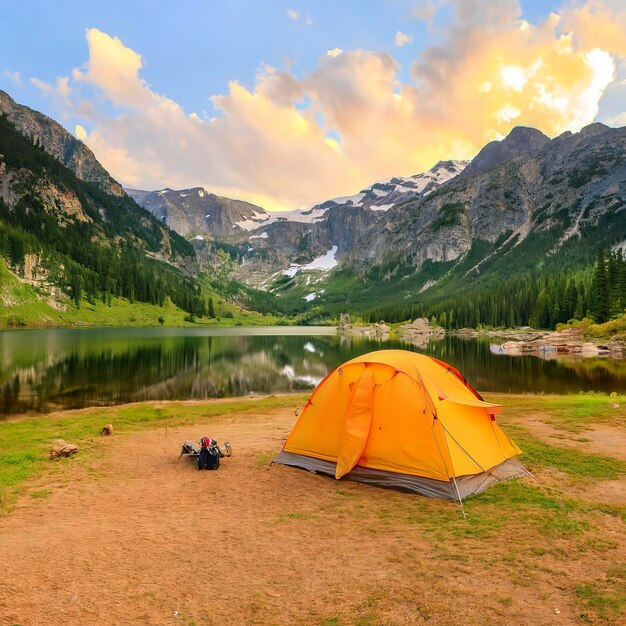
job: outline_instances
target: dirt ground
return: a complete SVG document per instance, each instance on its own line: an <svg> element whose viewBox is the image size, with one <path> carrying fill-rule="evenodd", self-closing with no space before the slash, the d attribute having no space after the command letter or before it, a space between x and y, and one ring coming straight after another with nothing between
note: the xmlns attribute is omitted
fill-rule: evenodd
<svg viewBox="0 0 626 626"><path fill-rule="evenodd" d="M415 496L320 476L267 462L279 450L295 419L292 410L281 409L266 415L221 417L203 425L154 430L99 439L92 461L70 462L31 488L51 490L45 499L23 496L16 510L0 519L0 623L25 625L88 624L320 624L537 625L581 624L572 589L576 582L602 575L619 554L614 550L593 555L583 552L566 557L529 551L515 552L516 558L544 559L530 570L512 562L510 545L524 545L524 537L510 537L505 531L486 541L440 545L408 520L385 515ZM216 472L198 472L190 460L177 458L180 443L185 439L197 439L204 434L232 442L235 454ZM623 525L608 515L600 523L623 555ZM439 515L461 516L456 503L436 502Z"/></svg>

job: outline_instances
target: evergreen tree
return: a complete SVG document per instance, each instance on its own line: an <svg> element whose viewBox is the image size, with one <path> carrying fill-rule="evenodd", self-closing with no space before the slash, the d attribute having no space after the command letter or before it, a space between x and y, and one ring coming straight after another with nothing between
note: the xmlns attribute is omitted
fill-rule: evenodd
<svg viewBox="0 0 626 626"><path fill-rule="evenodd" d="M594 318L597 323L603 323L609 319L609 289L608 276L605 253L603 249L599 249L597 257L597 263L595 271L594 278L592 309L592 313Z"/></svg>

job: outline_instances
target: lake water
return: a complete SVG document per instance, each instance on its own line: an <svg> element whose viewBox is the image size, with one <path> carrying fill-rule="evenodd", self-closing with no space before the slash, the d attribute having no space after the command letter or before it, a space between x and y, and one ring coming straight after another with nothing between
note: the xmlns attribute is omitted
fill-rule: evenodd
<svg viewBox="0 0 626 626"><path fill-rule="evenodd" d="M250 328L236 327L217 329L127 328L87 329L21 330L0 332L0 415L158 399L200 399L304 390L310 390L331 370L348 359L372 350L392 348L419 349L399 342L337 336L333 327L301 327ZM543 360L532 356L512 357L491 354L487 340L448 337L430 343L418 350L456 366L473 386L482 391L539 392L626 391L626 362L604 359L566 360Z"/></svg>

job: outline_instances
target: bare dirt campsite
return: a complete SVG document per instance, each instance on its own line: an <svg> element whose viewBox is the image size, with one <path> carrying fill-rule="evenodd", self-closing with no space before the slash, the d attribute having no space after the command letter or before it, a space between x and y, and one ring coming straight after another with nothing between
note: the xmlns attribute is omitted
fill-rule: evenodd
<svg viewBox="0 0 626 626"><path fill-rule="evenodd" d="M517 624L524 625L625 624L626 398L602 396L488 396L506 407L498 422L525 452L523 460L537 477L503 483L465 501L466 521L457 504L326 477L271 463L290 430L304 395L208 402L138 404L14 419L0 424L0 624L265 624L374 625L383 624L476 625ZM234 453L216 472L198 472L189 459L178 459L180 442L205 435L232 442ZM71 459L47 460L50 442L58 436L78 444L80 452ZM102 426L111 422L115 430L111 437L97 436Z"/></svg>

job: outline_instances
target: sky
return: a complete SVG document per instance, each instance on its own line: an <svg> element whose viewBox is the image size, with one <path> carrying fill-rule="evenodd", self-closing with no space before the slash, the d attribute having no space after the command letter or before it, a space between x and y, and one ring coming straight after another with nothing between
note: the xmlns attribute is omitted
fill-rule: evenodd
<svg viewBox="0 0 626 626"><path fill-rule="evenodd" d="M203 187L215 193L253 202L270 210L306 208L335 196L350 195L380 179L414 174L430 169L438 160L471 158L486 142L504 137L516 125L534 126L552 137L599 120L613 126L626 125L626 2L618 0L262 0L154 2L150 0L110 0L106 2L27 0L0 4L0 87L17 101L49 115L87 144L113 176L126 186L142 189Z"/></svg>

